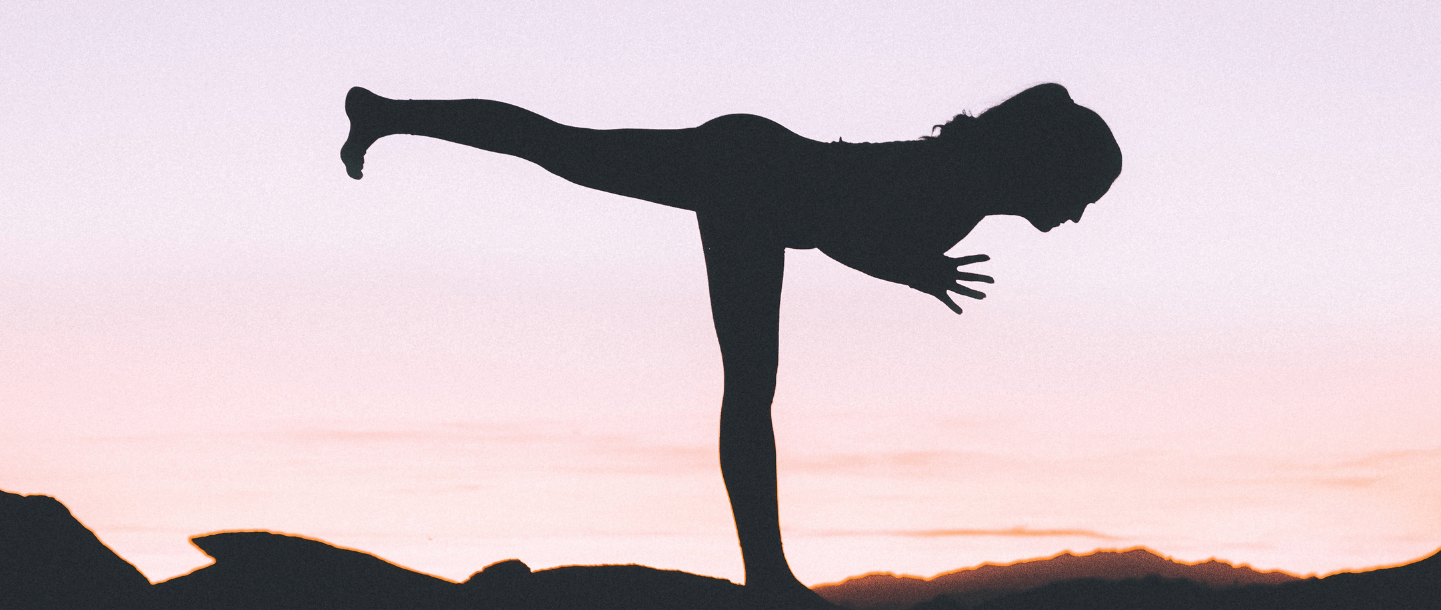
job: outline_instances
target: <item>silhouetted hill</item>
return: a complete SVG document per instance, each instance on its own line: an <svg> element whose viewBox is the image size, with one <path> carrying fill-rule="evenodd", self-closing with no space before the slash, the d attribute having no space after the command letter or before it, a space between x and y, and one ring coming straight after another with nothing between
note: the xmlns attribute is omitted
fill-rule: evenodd
<svg viewBox="0 0 1441 610"><path fill-rule="evenodd" d="M531 572L519 559L494 563L459 584L403 568L362 552L339 548L311 539L267 532L231 532L196 537L192 542L216 561L212 565L152 586L134 567L115 555L53 498L0 493L0 610L114 609L119 610L375 610L395 608L419 610L752 610L741 587L723 579L633 565L569 566ZM894 597L873 597L868 608L911 607L915 610L995 610L1088 609L1224 610L1441 609L1441 554L1402 567L1300 580L1283 573L1254 571L1214 561L1194 565L1173 563L1144 550L1058 557L1003 566L987 565L926 580L873 575L818 590L834 599L837 592L893 592ZM907 588L934 584L953 586L950 593L910 602L927 592ZM1127 578L1124 573L1157 572L1142 578ZM1073 578L1088 571L1106 576ZM1184 572L1187 579L1167 578Z"/></svg>
<svg viewBox="0 0 1441 610"><path fill-rule="evenodd" d="M1225 588L1213 588L1190 581L1152 577L1115 581L1095 579L1070 580L1000 597L975 606L945 596L915 606L912 610L1061 610L1278 610L1435 610L1441 607L1441 552L1424 560L1404 566L1361 573L1341 573L1321 579L1313 578L1276 585L1254 585Z"/></svg>
<svg viewBox="0 0 1441 610"><path fill-rule="evenodd" d="M0 491L0 608L73 610L79 608L139 608L146 600L151 584L135 567L115 554L89 530L73 517L67 508L54 498L39 495L25 496Z"/></svg>
<svg viewBox="0 0 1441 610"><path fill-rule="evenodd" d="M1143 548L1121 551L1099 551L1083 555L1064 553L1050 558L999 565L988 564L947 573L928 579L881 574L871 574L846 580L838 584L817 586L815 590L829 601L857 610L896 610L909 607L944 594L961 603L974 604L1010 593L1040 587L1051 583L1086 578L1114 581L1152 577L1186 580L1214 588L1262 584L1274 585L1297 580L1296 576L1278 571L1260 572L1244 566L1238 567L1216 560L1190 564L1172 561Z"/></svg>

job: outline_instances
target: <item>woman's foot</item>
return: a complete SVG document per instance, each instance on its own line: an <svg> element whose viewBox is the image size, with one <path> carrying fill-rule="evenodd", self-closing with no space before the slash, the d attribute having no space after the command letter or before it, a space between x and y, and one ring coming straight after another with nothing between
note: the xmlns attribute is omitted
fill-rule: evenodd
<svg viewBox="0 0 1441 610"><path fill-rule="evenodd" d="M347 94L345 102L345 110L350 122L350 133L339 154L349 176L357 180L361 179L365 153L376 140L388 134L381 128L381 105L388 100L360 87L353 87Z"/></svg>
<svg viewBox="0 0 1441 610"><path fill-rule="evenodd" d="M746 593L757 610L845 610L839 606L832 604L813 591L797 581L785 584L768 586L746 584Z"/></svg>

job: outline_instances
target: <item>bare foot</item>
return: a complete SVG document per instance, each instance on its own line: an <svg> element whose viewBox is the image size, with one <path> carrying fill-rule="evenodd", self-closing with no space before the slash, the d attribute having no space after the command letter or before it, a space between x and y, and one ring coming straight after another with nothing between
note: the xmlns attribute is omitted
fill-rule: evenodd
<svg viewBox="0 0 1441 610"><path fill-rule="evenodd" d="M387 100L361 87L353 87L347 94L345 102L345 110L350 122L350 129L347 140L342 146L340 155L349 176L357 180L361 179L365 153L376 140L387 134L380 129L380 105Z"/></svg>
<svg viewBox="0 0 1441 610"><path fill-rule="evenodd" d="M746 585L747 593L757 610L845 610L839 606L832 604L797 581L790 584L777 586Z"/></svg>

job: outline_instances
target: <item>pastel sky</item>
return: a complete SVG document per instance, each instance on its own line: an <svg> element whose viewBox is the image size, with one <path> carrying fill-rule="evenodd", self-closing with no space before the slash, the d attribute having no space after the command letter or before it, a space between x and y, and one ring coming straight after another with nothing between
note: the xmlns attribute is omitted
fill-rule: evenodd
<svg viewBox="0 0 1441 610"><path fill-rule="evenodd" d="M743 572L715 455L721 376L693 215L577 187L523 161L422 138L387 138L372 148L363 182L347 179L336 154L347 128L341 100L353 84L396 98L498 98L575 126L685 128L726 113L759 113L817 141L912 140L962 110L980 111L1033 84L1057 81L1109 121L1126 156L1123 176L1082 221L1041 235L1018 218L988 218L953 254L989 253L996 286L958 318L928 296L856 273L814 251L788 252L777 407L783 528L793 569L809 585L875 570L927 575L975 564L1142 544L1182 560L1222 559L1305 574L1401 563L1441 549L1441 135L1441 6L1434 2L1349 3L1139 2L682 3L366 2L76 3L12 0L0 6L0 490L57 496L109 545L157 582L208 563L186 538L216 530L263 529L308 535L454 580L511 556L534 566L633 562L741 580Z"/></svg>

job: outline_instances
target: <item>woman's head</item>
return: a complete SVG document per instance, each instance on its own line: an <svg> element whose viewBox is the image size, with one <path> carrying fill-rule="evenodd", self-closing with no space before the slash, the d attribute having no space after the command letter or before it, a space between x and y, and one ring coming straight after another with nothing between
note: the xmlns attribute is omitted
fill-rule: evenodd
<svg viewBox="0 0 1441 610"><path fill-rule="evenodd" d="M950 144L966 152L965 159L978 165L987 187L983 191L995 213L1022 215L1043 232L1067 220L1078 220L1084 208L1104 195L1121 172L1122 159L1120 150L1107 124L1094 112L1073 102L1065 88L1057 84L1042 84L1026 90L975 117L961 115L941 127L934 141Z"/></svg>

